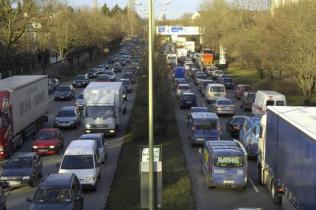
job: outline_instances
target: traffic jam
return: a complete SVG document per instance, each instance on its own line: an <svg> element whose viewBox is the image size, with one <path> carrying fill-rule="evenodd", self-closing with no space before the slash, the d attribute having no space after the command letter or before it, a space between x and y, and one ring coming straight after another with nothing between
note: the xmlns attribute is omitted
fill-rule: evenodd
<svg viewBox="0 0 316 210"><path fill-rule="evenodd" d="M248 164L257 165L257 155L263 150L258 145L260 137L260 131L262 127L262 115L267 111L267 107L275 106L277 107L286 106L286 101L285 96L277 92L264 90L254 91L249 84L238 84L234 82L234 78L227 74L225 68L220 69L213 65L203 65L203 55L205 63L209 56L206 56L201 53L190 52L184 57L175 59L167 54L167 61L170 67L170 74L174 85L174 94L177 99L178 109L178 121L184 120L186 122L178 122L179 131L183 138L193 149L189 151L200 154L198 155L200 172L204 178L203 181L204 188L218 188L239 189L244 191L249 185ZM251 183L256 191L257 189L252 179ZM204 50L205 54L210 53L210 50ZM186 126L186 131L180 130Z"/></svg>
<svg viewBox="0 0 316 210"><path fill-rule="evenodd" d="M18 209L38 209L63 208L80 210L84 208L84 194L99 191L98 186L103 172L107 170L107 160L113 152L108 145L123 135L128 119L125 115L131 110L134 98L134 90L136 83L136 77L141 65L143 43L139 39L135 39L121 43L121 48L114 53L109 55L104 62L82 74L74 76L73 80L62 82L57 78L49 78L45 75L25 75L9 77L0 82L0 156L3 160L1 164L2 168L0 178L1 199L0 209L5 209L12 204L5 194L12 195L22 189L28 191L22 196L27 197ZM50 160L61 160L52 167L48 164Z"/></svg>

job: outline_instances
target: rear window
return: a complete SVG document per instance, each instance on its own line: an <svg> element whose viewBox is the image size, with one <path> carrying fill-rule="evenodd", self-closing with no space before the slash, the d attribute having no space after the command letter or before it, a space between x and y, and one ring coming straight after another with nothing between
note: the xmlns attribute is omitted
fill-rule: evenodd
<svg viewBox="0 0 316 210"><path fill-rule="evenodd" d="M61 110L57 115L57 117L74 117L75 115L75 114L74 110Z"/></svg>
<svg viewBox="0 0 316 210"><path fill-rule="evenodd" d="M201 129L208 130L216 130L218 125L218 123L216 119L196 119L194 123L194 125L197 130Z"/></svg>
<svg viewBox="0 0 316 210"><path fill-rule="evenodd" d="M210 92L224 92L224 90L225 92L224 87L218 86L214 86L216 87L210 87Z"/></svg>
<svg viewBox="0 0 316 210"><path fill-rule="evenodd" d="M232 102L229 100L218 100L217 103L219 105L232 105Z"/></svg>
<svg viewBox="0 0 316 210"><path fill-rule="evenodd" d="M269 100L266 102L266 106L273 106L274 105L274 101L273 100Z"/></svg>
<svg viewBox="0 0 316 210"><path fill-rule="evenodd" d="M284 101L276 101L276 106L284 106L285 105Z"/></svg>
<svg viewBox="0 0 316 210"><path fill-rule="evenodd" d="M179 86L179 89L190 89L190 86Z"/></svg>

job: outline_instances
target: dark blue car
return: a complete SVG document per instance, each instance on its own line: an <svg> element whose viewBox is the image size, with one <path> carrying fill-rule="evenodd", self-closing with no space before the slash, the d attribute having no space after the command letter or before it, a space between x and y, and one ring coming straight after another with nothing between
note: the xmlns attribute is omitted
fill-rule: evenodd
<svg viewBox="0 0 316 210"><path fill-rule="evenodd" d="M186 92L182 94L179 99L179 107L182 108L189 108L193 106L196 106L196 97L193 93L189 92Z"/></svg>

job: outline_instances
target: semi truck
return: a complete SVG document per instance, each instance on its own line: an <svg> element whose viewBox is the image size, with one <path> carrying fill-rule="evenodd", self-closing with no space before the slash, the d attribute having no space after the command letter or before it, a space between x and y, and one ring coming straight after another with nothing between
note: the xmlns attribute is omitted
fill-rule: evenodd
<svg viewBox="0 0 316 210"><path fill-rule="evenodd" d="M174 74L174 79L181 79L183 78L184 80L186 73L186 72L185 68L181 66L178 66L174 68L174 71L173 76Z"/></svg>
<svg viewBox="0 0 316 210"><path fill-rule="evenodd" d="M283 209L288 209L309 210L316 209L316 131L316 107L269 106L266 113L262 118L260 124L261 130L258 145L258 182L267 186L272 198L275 203L282 203Z"/></svg>
<svg viewBox="0 0 316 210"><path fill-rule="evenodd" d="M112 136L117 136L118 130L120 123L120 117L122 112L123 104L123 89L122 82L91 82L84 90L84 99L85 103L84 112L85 133L98 132L104 132L105 135Z"/></svg>
<svg viewBox="0 0 316 210"><path fill-rule="evenodd" d="M49 101L48 92L48 79L46 75L32 75L28 76L15 76L4 79L0 81L0 158L7 158L19 147L24 143L22 142L39 130L44 124L47 117Z"/></svg>

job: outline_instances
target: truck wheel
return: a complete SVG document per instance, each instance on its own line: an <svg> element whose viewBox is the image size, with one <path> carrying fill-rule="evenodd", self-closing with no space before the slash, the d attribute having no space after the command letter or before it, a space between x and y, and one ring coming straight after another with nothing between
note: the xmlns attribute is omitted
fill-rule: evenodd
<svg viewBox="0 0 316 210"><path fill-rule="evenodd" d="M206 177L206 184L208 189L213 188L214 188L214 185L213 187L209 180L207 175Z"/></svg>
<svg viewBox="0 0 316 210"><path fill-rule="evenodd" d="M270 192L271 192L271 196L273 201L273 203L277 204L281 204L281 200L282 200L281 196L278 196L280 195L276 192L274 180L272 180Z"/></svg>

